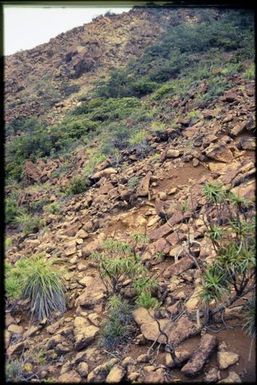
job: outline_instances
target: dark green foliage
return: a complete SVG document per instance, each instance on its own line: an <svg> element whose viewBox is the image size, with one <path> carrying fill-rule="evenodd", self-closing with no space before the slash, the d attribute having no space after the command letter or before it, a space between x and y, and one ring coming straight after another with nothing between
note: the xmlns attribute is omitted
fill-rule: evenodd
<svg viewBox="0 0 257 385"><path fill-rule="evenodd" d="M14 224L16 216L20 213L20 210L18 206L17 200L11 197L7 197L5 200L5 222L7 225L10 224Z"/></svg>
<svg viewBox="0 0 257 385"><path fill-rule="evenodd" d="M5 369L6 381L11 383L16 382L26 381L26 377L24 374L22 366L23 366L23 362L21 360L17 359L13 359L6 362Z"/></svg>
<svg viewBox="0 0 257 385"><path fill-rule="evenodd" d="M71 181L69 186L65 193L68 195L72 195L79 194L86 191L90 185L90 183L88 179L84 176L79 176L81 177L74 177Z"/></svg>
<svg viewBox="0 0 257 385"><path fill-rule="evenodd" d="M127 301L122 298L118 295L113 295L109 300L107 305L108 317L103 326L102 333L102 344L108 349L112 349L116 347L121 344L127 343L129 339L133 334L136 329L134 323L132 315L132 308Z"/></svg>
<svg viewBox="0 0 257 385"><path fill-rule="evenodd" d="M106 240L103 245L103 251L100 253L96 253L92 254L92 257L97 260L101 276L102 279L109 293L114 294L114 295L120 293L122 287L121 280L126 278L132 280L132 288L134 289L137 303L143 306L149 307L157 305L158 301L152 297L152 290L157 287L157 284L154 277L150 275L148 271L142 263L140 254L135 251L138 246L141 249L146 246L146 237L137 234L133 236L134 244L133 246L125 242L113 239Z"/></svg>
<svg viewBox="0 0 257 385"><path fill-rule="evenodd" d="M246 13L243 11L224 11L218 19L210 12L208 23L202 13L203 10L197 10L196 15L202 17L203 22L197 23L188 23L184 22L175 26L174 25L164 33L158 42L146 48L144 54L137 60L131 61L127 67L122 69L113 71L109 80L99 85L98 90L98 95L105 97L142 96L153 91L156 87L156 83L149 83L148 81L161 83L169 79L178 77L182 72L186 73L189 67L199 62L199 56L211 50L219 49L219 55L225 51L238 50L244 56L253 57L254 53L253 42L253 12ZM219 95L224 85L216 85L215 95ZM137 84L141 84L141 89L143 93L138 89Z"/></svg>
<svg viewBox="0 0 257 385"><path fill-rule="evenodd" d="M23 298L29 300L32 317L38 320L49 318L57 311L63 313L66 309L64 291L64 287L62 277L63 272L54 267L52 260L44 258L41 254L30 258L22 258L13 266L7 264L5 273L6 293L7 297L11 300Z"/></svg>
<svg viewBox="0 0 257 385"><path fill-rule="evenodd" d="M254 279L256 241L255 243L255 223L251 215L246 213L251 209L251 204L245 200L239 197L221 185L213 182L214 183L206 183L203 190L207 200L206 217L205 222L209 236L217 255L214 262L205 269L203 276L203 298L209 304L212 300L219 301L231 300L234 296L234 300L242 296L246 291L250 289ZM234 294L230 294L233 287Z"/></svg>

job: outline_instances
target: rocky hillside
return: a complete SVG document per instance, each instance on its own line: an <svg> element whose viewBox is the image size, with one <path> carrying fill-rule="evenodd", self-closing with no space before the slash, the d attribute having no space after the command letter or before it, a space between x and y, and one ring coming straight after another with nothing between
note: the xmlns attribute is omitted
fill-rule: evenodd
<svg viewBox="0 0 257 385"><path fill-rule="evenodd" d="M89 88L92 83L102 77L106 76L111 69L121 66L131 58L137 58L142 53L146 46L150 45L165 29L174 17L172 12L165 10L159 13L143 10L133 10L119 15L99 16L92 22L63 33L52 39L47 43L30 50L23 51L7 57L5 67L6 75L6 118L7 124L14 119L34 115L47 118L48 123L60 118L60 110L66 106L70 109L80 90ZM179 18L191 13L182 10L178 12Z"/></svg>
<svg viewBox="0 0 257 385"><path fill-rule="evenodd" d="M34 49L13 55L6 59L6 234L6 328L5 333L6 359L6 376L9 381L108 382L180 382L201 381L217 383L251 381L255 380L254 302L255 216L255 107L253 15L248 10L158 9L135 9L121 15L107 15L66 33Z"/></svg>

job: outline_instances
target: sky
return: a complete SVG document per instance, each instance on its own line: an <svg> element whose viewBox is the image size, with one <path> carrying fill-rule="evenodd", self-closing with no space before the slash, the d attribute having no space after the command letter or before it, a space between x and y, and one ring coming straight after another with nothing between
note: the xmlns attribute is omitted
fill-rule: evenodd
<svg viewBox="0 0 257 385"><path fill-rule="evenodd" d="M40 44L48 42L52 38L75 27L80 26L91 21L95 17L104 14L108 11L118 14L129 10L130 9L125 7L121 8L86 7L82 8L74 7L59 8L55 7L26 7L4 6L4 55L9 55L21 50L24 50L33 48Z"/></svg>

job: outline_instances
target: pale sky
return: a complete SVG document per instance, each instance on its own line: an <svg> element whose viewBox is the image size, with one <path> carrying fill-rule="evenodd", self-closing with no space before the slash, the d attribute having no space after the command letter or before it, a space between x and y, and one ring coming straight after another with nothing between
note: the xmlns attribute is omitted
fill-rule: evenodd
<svg viewBox="0 0 257 385"><path fill-rule="evenodd" d="M95 17L104 14L108 11L118 14L129 10L130 8L124 6L123 8L83 7L68 7L64 8L56 7L27 7L4 6L4 55L10 55L20 50L24 50L33 48L40 44L48 42L50 38L52 38L75 27L80 26L91 21Z"/></svg>

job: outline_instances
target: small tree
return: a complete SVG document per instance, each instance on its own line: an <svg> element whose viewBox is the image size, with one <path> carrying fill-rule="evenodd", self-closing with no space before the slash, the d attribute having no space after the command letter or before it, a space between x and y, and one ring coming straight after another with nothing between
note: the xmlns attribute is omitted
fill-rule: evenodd
<svg viewBox="0 0 257 385"><path fill-rule="evenodd" d="M143 234L133 234L134 243L131 247L128 243L117 240L111 239L106 240L103 244L103 250L99 253L93 253L91 256L99 262L99 266L100 274L109 295L115 295L119 294L122 287L122 282L128 279L131 280L131 285L135 293L137 303L143 306L150 307L152 305L156 305L157 300L152 297L151 292L156 286L155 278L151 276L146 268L143 264L140 255L136 250L141 248L141 252L145 248L146 238Z"/></svg>
<svg viewBox="0 0 257 385"><path fill-rule="evenodd" d="M216 255L213 263L205 266L203 274L203 287L202 296L204 303L208 305L211 315L217 314L233 304L237 300L255 289L255 252L256 248L255 237L255 222L251 213L252 204L248 201L236 195L221 185L216 183L209 183L204 186L203 192L207 201L203 218L207 229L207 234L213 245Z"/></svg>

